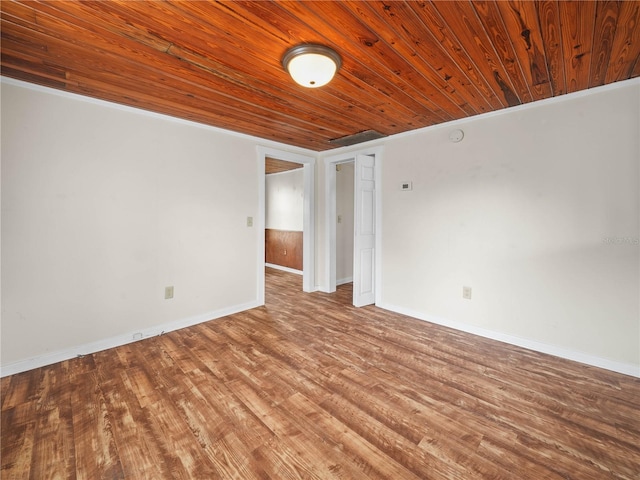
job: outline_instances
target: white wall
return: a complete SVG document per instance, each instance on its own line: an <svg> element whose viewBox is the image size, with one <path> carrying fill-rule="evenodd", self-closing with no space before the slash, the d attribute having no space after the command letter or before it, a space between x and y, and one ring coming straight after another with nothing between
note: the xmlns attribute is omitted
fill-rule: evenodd
<svg viewBox="0 0 640 480"><path fill-rule="evenodd" d="M640 375L639 186L639 81L616 85L369 143L385 147L382 188L382 307L544 350L592 363ZM49 355L52 362L80 347L109 346L110 341L130 341L133 335L191 323L256 304L259 230L246 227L246 216L259 217L256 140L149 114L145 114L5 83L2 87L2 375L9 373L12 365ZM324 168L316 163L316 284L325 284ZM453 128L464 128L466 137L460 144L449 143L448 134ZM462 300L462 285L473 287L473 300ZM163 300L166 285L175 285L175 299ZM414 191L400 192L399 183L413 180ZM364 149L364 145L318 154L319 158L339 151Z"/></svg>
<svg viewBox="0 0 640 480"><path fill-rule="evenodd" d="M640 376L639 190L640 82L633 81L597 90L391 138L384 142L382 237L382 306L423 318L558 353ZM461 143L451 143L447 137L453 128L462 128L466 135ZM472 300L462 299L462 286L472 286ZM413 192L400 191L401 181L413 181Z"/></svg>
<svg viewBox="0 0 640 480"><path fill-rule="evenodd" d="M2 375L82 354L257 305L259 229L247 227L247 216L259 217L257 139L228 133L195 124L68 95L14 81L2 81ZM175 299L164 300L164 286L175 286Z"/></svg>
<svg viewBox="0 0 640 480"><path fill-rule="evenodd" d="M354 231L354 162L339 164L340 169L336 171L336 215L339 219L336 225L336 278L337 284L340 284L352 281L353 273Z"/></svg>
<svg viewBox="0 0 640 480"><path fill-rule="evenodd" d="M272 229L294 231L303 231L303 215L304 197L303 168L284 172L266 175L265 184L265 193L266 217L265 224L267 229Z"/></svg>

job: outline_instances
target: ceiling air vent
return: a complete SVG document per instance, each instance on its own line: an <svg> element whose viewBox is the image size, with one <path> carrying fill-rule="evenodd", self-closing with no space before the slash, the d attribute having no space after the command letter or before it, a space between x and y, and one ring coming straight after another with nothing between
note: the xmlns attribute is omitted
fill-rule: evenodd
<svg viewBox="0 0 640 480"><path fill-rule="evenodd" d="M348 146L364 142L381 138L386 136L374 130L366 130L355 134L349 135L334 139L328 140L332 145L341 146Z"/></svg>

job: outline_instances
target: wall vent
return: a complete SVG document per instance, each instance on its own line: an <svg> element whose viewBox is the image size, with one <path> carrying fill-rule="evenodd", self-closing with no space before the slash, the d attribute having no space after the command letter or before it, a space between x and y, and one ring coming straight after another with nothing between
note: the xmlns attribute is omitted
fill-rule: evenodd
<svg viewBox="0 0 640 480"><path fill-rule="evenodd" d="M348 146L360 143L385 137L386 136L376 131L372 130L366 130L355 134L349 135L334 139L328 140L332 145L341 146Z"/></svg>

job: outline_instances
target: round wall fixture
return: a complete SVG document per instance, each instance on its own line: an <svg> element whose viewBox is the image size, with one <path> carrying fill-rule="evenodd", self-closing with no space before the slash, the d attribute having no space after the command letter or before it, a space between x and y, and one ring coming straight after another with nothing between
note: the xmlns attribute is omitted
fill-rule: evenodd
<svg viewBox="0 0 640 480"><path fill-rule="evenodd" d="M282 64L285 69L298 84L308 88L315 88L323 86L330 82L334 75L341 65L341 59L338 53L326 46L313 44L304 44L289 49L282 58Z"/></svg>
<svg viewBox="0 0 640 480"><path fill-rule="evenodd" d="M461 142L464 137L464 133L462 130L458 129L453 131L449 134L449 138L451 142L456 143Z"/></svg>

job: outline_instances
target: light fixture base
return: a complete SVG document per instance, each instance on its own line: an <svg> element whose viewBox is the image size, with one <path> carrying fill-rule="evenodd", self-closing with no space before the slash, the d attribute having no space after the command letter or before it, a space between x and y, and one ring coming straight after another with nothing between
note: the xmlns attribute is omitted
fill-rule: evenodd
<svg viewBox="0 0 640 480"><path fill-rule="evenodd" d="M282 64L284 68L292 77L296 83L308 88L316 88L325 85L330 81L341 66L342 62L340 55L330 48L323 45L315 44L303 44L290 48L284 55L282 59Z"/></svg>

